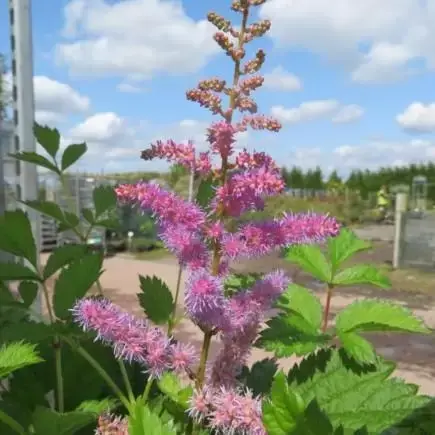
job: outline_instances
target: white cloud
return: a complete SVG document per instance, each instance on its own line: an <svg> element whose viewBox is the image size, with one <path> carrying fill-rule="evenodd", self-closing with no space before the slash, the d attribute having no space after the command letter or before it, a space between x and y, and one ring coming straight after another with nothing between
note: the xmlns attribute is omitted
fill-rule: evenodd
<svg viewBox="0 0 435 435"><path fill-rule="evenodd" d="M403 113L397 115L396 120L402 128L412 131L419 132L435 132L435 103L425 104L418 102L414 102L407 107Z"/></svg>
<svg viewBox="0 0 435 435"><path fill-rule="evenodd" d="M302 83L300 79L295 75L287 71L283 67L279 66L268 73L264 74L264 87L276 91L297 91L302 89Z"/></svg>
<svg viewBox="0 0 435 435"><path fill-rule="evenodd" d="M435 141L425 140L392 141L384 140L374 140L356 145L347 145L339 146L334 149L322 149L318 147L301 147L293 150L288 159L287 166L299 166L305 169L320 166L326 171L337 170L346 176L353 169L376 169L380 167L407 165L411 163L415 163L426 162L433 159L435 155Z"/></svg>
<svg viewBox="0 0 435 435"><path fill-rule="evenodd" d="M340 108L338 112L337 112L332 119L333 123L341 124L348 123L355 121L359 119L363 116L364 112L363 108L357 105L348 105Z"/></svg>
<svg viewBox="0 0 435 435"><path fill-rule="evenodd" d="M269 0L260 8L260 16L272 20L273 25L270 34L280 47L292 47L298 49L307 49L343 66L352 73L353 79L360 82L382 82L399 79L412 71L412 62L422 60L430 70L435 68L435 3L431 1L401 0L383 0L381 8L378 0L367 0L359 2L352 0L337 0L333 1L315 0Z"/></svg>
<svg viewBox="0 0 435 435"><path fill-rule="evenodd" d="M84 113L90 109L90 99L76 91L69 85L57 81L45 76L35 76L33 80L34 82L35 106L35 119L41 123L50 123L62 121L66 115L76 113ZM12 95L12 75L9 73L4 76L8 98L10 99Z"/></svg>
<svg viewBox="0 0 435 435"><path fill-rule="evenodd" d="M56 56L58 61L69 66L72 72L81 74L126 76L132 79L146 79L160 73L178 74L191 73L205 65L210 56L218 52L218 47L212 39L213 28L207 20L196 21L187 16L180 1L146 0L126 0L116 3L103 0L71 0L65 8L64 34L74 40L58 44L56 48Z"/></svg>
<svg viewBox="0 0 435 435"><path fill-rule="evenodd" d="M144 89L142 87L128 83L127 83L124 82L117 85L117 89L119 92L128 93L140 93L144 92Z"/></svg>
<svg viewBox="0 0 435 435"><path fill-rule="evenodd" d="M356 105L342 105L336 100L317 100L305 102L294 108L286 108L283 106L273 106L271 109L271 115L284 124L293 124L311 121L323 118L329 118L336 123L346 123L354 121L362 116L363 112L363 109Z"/></svg>

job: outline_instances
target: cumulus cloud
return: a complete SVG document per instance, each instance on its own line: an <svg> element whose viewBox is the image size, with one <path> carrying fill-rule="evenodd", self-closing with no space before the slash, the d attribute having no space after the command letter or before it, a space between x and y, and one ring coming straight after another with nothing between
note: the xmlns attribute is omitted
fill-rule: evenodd
<svg viewBox="0 0 435 435"><path fill-rule="evenodd" d="M395 141L381 140L375 140L355 145L345 145L339 146L331 150L317 147L300 147L292 151L287 162L288 166L299 166L305 169L321 166L327 172L335 169L346 175L353 169L376 169L380 167L407 165L411 163L420 163L434 158L435 154L435 140L417 140L412 140Z"/></svg>
<svg viewBox="0 0 435 435"><path fill-rule="evenodd" d="M424 133L425 132L435 132L435 103L425 104L418 102L414 102L405 109L403 113L397 115L396 120L403 129L411 131Z"/></svg>
<svg viewBox="0 0 435 435"><path fill-rule="evenodd" d="M270 35L279 46L293 48L310 50L346 68L351 74L354 81L375 83L400 79L413 71L413 62L423 60L427 68L435 69L435 52L434 48L435 34L435 3L430 1L400 0L384 0L381 8L376 0L366 0L362 2L351 0L338 0L331 2L320 0L269 0L260 8L260 16L272 20L273 24Z"/></svg>
<svg viewBox="0 0 435 435"><path fill-rule="evenodd" d="M295 75L287 71L283 67L279 66L268 73L264 74L264 87L271 90L276 91L298 91L302 89L302 83L300 79Z"/></svg>
<svg viewBox="0 0 435 435"><path fill-rule="evenodd" d="M90 108L90 99L72 88L71 86L57 81L45 76L35 76L33 80L34 82L35 106L35 118L37 122L46 123L58 122L64 119L68 114L79 113L86 113ZM12 75L9 73L4 76L4 81L6 85L6 92L10 100L12 93Z"/></svg>
<svg viewBox="0 0 435 435"><path fill-rule="evenodd" d="M129 83L122 82L117 85L117 89L119 92L128 93L141 93L145 91L143 88L137 85Z"/></svg>
<svg viewBox="0 0 435 435"><path fill-rule="evenodd" d="M64 12L64 35L72 39L56 45L56 57L59 62L66 65L75 73L91 75L103 75L126 76L132 79L146 79L160 73L179 74L191 73L202 67L212 55L219 51L212 38L213 28L207 20L196 21L187 16L180 2L173 0L126 0L116 3L104 0L72 0L66 6Z"/></svg>
<svg viewBox="0 0 435 435"><path fill-rule="evenodd" d="M354 121L360 118L363 114L363 109L356 105L343 105L336 100L330 99L332 100L317 100L305 102L294 108L286 108L283 106L273 106L271 109L271 115L284 124L293 124L317 120L317 119L328 118L335 123L346 123Z"/></svg>

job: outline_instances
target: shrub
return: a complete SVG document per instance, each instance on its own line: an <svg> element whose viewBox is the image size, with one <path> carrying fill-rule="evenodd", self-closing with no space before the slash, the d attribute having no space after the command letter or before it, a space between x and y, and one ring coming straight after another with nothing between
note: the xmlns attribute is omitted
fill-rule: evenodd
<svg viewBox="0 0 435 435"><path fill-rule="evenodd" d="M433 414L426 410L431 398L417 394L417 388L391 376L395 365L380 358L362 333L369 331L431 332L404 307L379 300L360 300L341 310L331 324L331 300L339 287L366 283L385 288L391 283L373 265L344 266L354 253L370 248L349 230L342 230L334 217L311 213L297 213L274 219L241 223L231 232L226 229L223 222L263 208L263 198L281 193L284 185L275 162L264 153L242 151L232 158L237 133L249 127L279 131L280 125L275 120L252 114L233 121L235 110L257 112L250 93L262 85L262 78L254 75L264 63L264 52L259 50L254 59L242 65L246 43L270 30L270 21L246 24L250 9L265 0L240 0L232 3L232 9L244 17L239 30L213 12L207 17L219 30L214 39L235 63L233 87L218 79L203 81L186 96L224 119L211 125L207 134L212 152L221 156L222 167L213 169L209 153L195 153L194 145L159 142L143 153L148 158L165 158L196 171L201 180L195 200L191 203L151 182L94 189L94 208L83 210L84 225L79 216L49 201L29 201L24 204L57 220L60 231L74 231L84 244L57 248L42 269L38 267L37 252L28 217L20 210L7 212L0 219L0 249L26 261L0 265L1 323L0 375L10 381L1 396L0 416L1 434L89 434L97 427L97 434L271 434L325 434L434 433ZM159 237L187 271L183 315L199 328L204 338L200 352L188 343L177 342L174 331L178 323L179 286L174 297L165 282L155 276L141 276L138 301L147 318L141 320L125 312L108 300L99 281L104 261L100 254L87 254L84 245L93 227L111 227L116 224L109 218L118 201L151 211L159 225ZM325 284L326 302L324 307L310 290L293 284L283 272L276 271L262 275L230 275L229 260L260 256L284 247L287 258ZM86 152L86 144L70 144L59 159L60 139L59 131L35 125L35 137L50 157L28 152L17 153L14 158L45 167L64 180L65 171ZM247 367L246 362L253 347L265 348L276 356ZM49 319L37 318L33 305L40 285ZM285 374L279 367L279 357L302 356L302 361ZM209 357L210 344L219 338L222 347L214 358ZM230 108L222 108L219 91L230 96ZM7 285L9 281L18 281L18 298ZM327 250L324 254L315 242L326 242ZM98 295L89 297L89 291L96 286ZM47 285L55 277L54 289ZM48 400L53 391L55 401ZM234 43L228 33L238 40Z"/></svg>

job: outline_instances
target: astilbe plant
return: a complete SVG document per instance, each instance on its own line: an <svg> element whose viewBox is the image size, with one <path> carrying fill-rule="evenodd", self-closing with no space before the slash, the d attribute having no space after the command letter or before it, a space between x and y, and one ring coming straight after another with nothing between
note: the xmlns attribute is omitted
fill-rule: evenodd
<svg viewBox="0 0 435 435"><path fill-rule="evenodd" d="M196 88L187 92L187 99L196 102L223 119L211 124L207 131L208 152L196 153L194 143L180 144L170 140L166 142L158 141L142 153L143 160L161 158L195 171L209 186L212 194L204 207L186 201L156 184L144 182L118 186L116 192L120 203L134 206L145 212L151 212L158 224L160 238L187 271L184 306L186 314L204 334L202 348L196 365L194 350L175 342L172 336L167 339L163 331L120 311L108 301L87 299L79 301L73 311L76 321L85 328L96 331L99 339L113 346L116 357L141 362L152 377L157 378L167 370L185 371L195 384L195 391L191 399L190 414L195 420L225 433L265 434L261 414L261 400L240 385L237 378L248 358L261 326L277 299L288 287L290 281L283 271L274 271L261 278L250 288L231 297L225 297L224 284L230 273L229 262L265 255L295 244L318 243L338 234L339 226L333 217L313 214L288 214L272 220L240 225L235 232L228 232L225 224L229 218L237 218L246 212L264 209L265 197L279 194L283 191L284 183L277 165L270 156L263 152L235 151L237 134L249 128L277 132L282 128L278 121L259 114L251 93L262 86L263 77L257 75L265 60L264 50L258 50L253 59L245 62L245 46L251 41L264 35L271 28L268 20L248 25L248 18L252 8L263 4L265 0L242 0L232 2L232 10L238 12L243 20L239 29L215 13L208 13L208 20L219 29L213 38L235 65L231 84L218 78L201 81ZM221 350L212 362L208 357L212 338L220 339ZM220 167L212 166L213 155L220 157ZM221 95L228 96L229 104L224 108ZM234 119L237 111L242 114L238 120Z"/></svg>

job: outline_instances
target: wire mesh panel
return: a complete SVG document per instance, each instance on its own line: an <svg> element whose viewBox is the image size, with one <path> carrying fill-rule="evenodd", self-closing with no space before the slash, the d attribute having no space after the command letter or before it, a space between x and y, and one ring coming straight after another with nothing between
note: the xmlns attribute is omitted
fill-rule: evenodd
<svg viewBox="0 0 435 435"><path fill-rule="evenodd" d="M435 270L435 214L431 213L423 214L417 214L412 212L404 213L403 225L401 255L401 265L404 267L414 267L422 269Z"/></svg>

